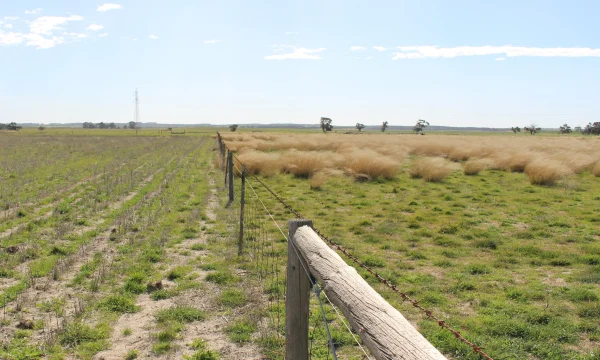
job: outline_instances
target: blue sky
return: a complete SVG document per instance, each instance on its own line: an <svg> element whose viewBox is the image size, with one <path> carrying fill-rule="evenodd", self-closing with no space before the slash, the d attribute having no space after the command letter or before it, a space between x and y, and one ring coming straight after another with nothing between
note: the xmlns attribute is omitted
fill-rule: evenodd
<svg viewBox="0 0 600 360"><path fill-rule="evenodd" d="M420 117L435 125L505 127L535 123L543 127L557 127L566 122L574 126L600 120L600 41L600 1L460 1L425 0L415 1L344 1L340 0L294 1L108 0L113 2L82 0L0 0L0 122L127 122L133 118L133 91L137 87L140 93L141 121L168 123L318 123L320 116L332 117L334 125L373 124L412 125Z"/></svg>

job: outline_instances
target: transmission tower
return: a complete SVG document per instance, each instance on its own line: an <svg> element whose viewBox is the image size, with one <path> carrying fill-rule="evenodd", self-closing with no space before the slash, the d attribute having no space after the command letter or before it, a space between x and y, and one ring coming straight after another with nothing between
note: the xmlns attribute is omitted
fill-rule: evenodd
<svg viewBox="0 0 600 360"><path fill-rule="evenodd" d="M140 119L139 110L139 100L137 87L134 94L134 102L135 106L134 121L136 124L139 123Z"/></svg>

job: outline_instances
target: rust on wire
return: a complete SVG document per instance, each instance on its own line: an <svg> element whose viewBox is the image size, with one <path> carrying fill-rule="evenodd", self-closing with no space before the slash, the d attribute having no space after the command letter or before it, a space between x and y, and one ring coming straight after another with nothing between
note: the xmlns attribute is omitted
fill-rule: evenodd
<svg viewBox="0 0 600 360"><path fill-rule="evenodd" d="M463 337L461 333L454 329L443 320L434 315L432 311L427 309L420 305L418 301L413 299L407 294L401 291L388 280L382 277L381 275L365 264L343 247L330 239L316 228L312 229L333 248L339 251L352 260L355 264L364 269L376 278L380 282L399 295L403 301L407 301L414 307L422 311L426 317L438 323L439 326L453 334L457 339L472 348L474 352L480 355L487 360L494 360L490 356L485 353L482 348ZM250 175L258 182L282 204L286 208L299 219L305 218L288 204L266 184L258 178L254 173ZM243 164L234 153L233 156L240 164ZM225 143L223 142L225 148L228 149Z"/></svg>

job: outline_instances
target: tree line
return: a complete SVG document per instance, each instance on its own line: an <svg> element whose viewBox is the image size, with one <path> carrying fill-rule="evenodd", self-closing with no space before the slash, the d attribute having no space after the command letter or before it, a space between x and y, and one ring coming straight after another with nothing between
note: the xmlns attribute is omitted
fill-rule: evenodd
<svg viewBox="0 0 600 360"><path fill-rule="evenodd" d="M95 124L91 122L84 122L83 124L83 128L90 129L120 129L121 127L116 125L114 122L108 123L101 122ZM132 121L130 121L130 122L123 125L123 129L139 129L139 128L136 122Z"/></svg>
<svg viewBox="0 0 600 360"><path fill-rule="evenodd" d="M15 122L12 122L8 124L4 124L0 123L0 130L8 130L17 131L22 129L22 127L17 125Z"/></svg>

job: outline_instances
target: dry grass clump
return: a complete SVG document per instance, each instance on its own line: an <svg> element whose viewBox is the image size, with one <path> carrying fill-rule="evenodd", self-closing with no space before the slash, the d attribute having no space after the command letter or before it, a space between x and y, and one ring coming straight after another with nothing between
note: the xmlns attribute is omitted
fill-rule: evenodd
<svg viewBox="0 0 600 360"><path fill-rule="evenodd" d="M410 172L411 177L416 178L422 178L426 181L431 182L438 182L442 180L447 176L453 171L453 167L449 164L447 160L437 157L439 158L426 158L416 159L413 163Z"/></svg>
<svg viewBox="0 0 600 360"><path fill-rule="evenodd" d="M478 159L474 160L471 160L466 162L463 167L463 173L466 175L476 175L480 172L488 168L489 165L487 161L483 159Z"/></svg>
<svg viewBox="0 0 600 360"><path fill-rule="evenodd" d="M345 159L344 164L346 168L351 170L353 173L366 175L372 179L380 177L387 179L393 178L398 172L400 168L400 164L395 160L371 150L365 149L363 150L355 150L349 153L344 154Z"/></svg>
<svg viewBox="0 0 600 360"><path fill-rule="evenodd" d="M316 151L302 151L292 150L281 154L281 163L284 171L299 177L308 177L315 173L332 165L336 158L333 153Z"/></svg>
<svg viewBox="0 0 600 360"><path fill-rule="evenodd" d="M260 174L264 176L272 176L278 173L281 167L280 158L279 154L273 153L268 153L252 150L248 150L236 155L240 162L246 165L246 170L252 174ZM241 170L241 164L236 163L236 166Z"/></svg>
<svg viewBox="0 0 600 360"><path fill-rule="evenodd" d="M539 158L541 159L535 159L526 166L524 172L528 177L531 184L540 185L554 185L557 181L566 176L570 173L570 170L568 169L562 164L556 161L549 159Z"/></svg>
<svg viewBox="0 0 600 360"><path fill-rule="evenodd" d="M532 154L528 152L514 152L507 154L500 154L496 155L495 160L495 164L492 168L502 170L507 170L513 172L523 172L528 163L532 160Z"/></svg>
<svg viewBox="0 0 600 360"><path fill-rule="evenodd" d="M593 167L592 172L596 177L600 177L600 162L599 162Z"/></svg>
<svg viewBox="0 0 600 360"><path fill-rule="evenodd" d="M326 183L329 178L329 176L324 172L316 172L309 180L310 188L313 190L320 190L325 183Z"/></svg>

